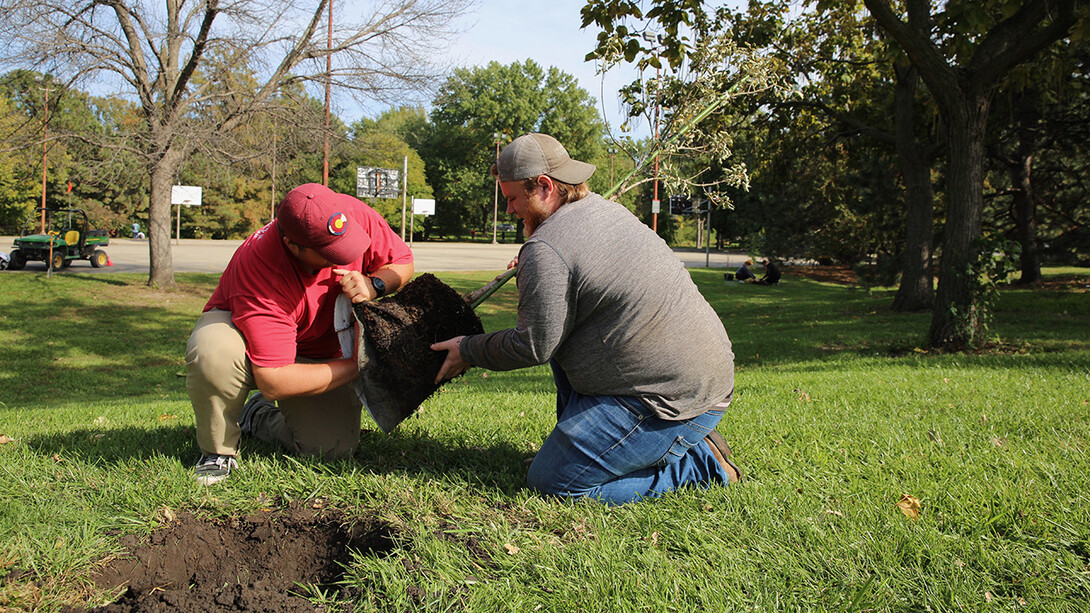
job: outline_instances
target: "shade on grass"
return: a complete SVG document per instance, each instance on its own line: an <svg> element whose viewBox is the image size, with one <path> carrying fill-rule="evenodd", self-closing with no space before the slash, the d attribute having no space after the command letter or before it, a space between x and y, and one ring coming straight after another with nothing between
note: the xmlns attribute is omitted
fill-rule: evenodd
<svg viewBox="0 0 1090 613"><path fill-rule="evenodd" d="M680 491L656 501L609 508L593 503L561 504L535 496L524 489L525 464L552 427L556 407L547 366L500 374L474 369L433 396L390 436L365 422L359 451L349 461L326 463L292 458L269 446L247 445L240 472L217 488L198 488L188 475L197 453L181 364L186 339L216 278L179 274L179 291L153 291L136 275L0 275L0 434L12 440L0 445L0 576L0 608L56 610L63 603L89 604L102 597L82 582L100 557L118 551L121 533L147 534L179 509L219 518L312 500L389 526L393 546L383 555L356 555L343 576L355 589L355 610L828 610L1082 610L1090 596L1090 463L1086 458L1090 439L1090 303L1084 290L1004 290L992 329L995 345L978 354L934 354L922 345L930 315L890 313L891 289L866 291L789 277L781 287L723 285L721 271L693 270L693 278L721 316L735 345L738 387L735 402L720 428L750 480L736 487ZM514 324L514 286L503 289L478 309L487 331ZM477 288L495 274L440 274L459 293ZM911 520L896 505L905 494L920 500L920 516Z"/></svg>

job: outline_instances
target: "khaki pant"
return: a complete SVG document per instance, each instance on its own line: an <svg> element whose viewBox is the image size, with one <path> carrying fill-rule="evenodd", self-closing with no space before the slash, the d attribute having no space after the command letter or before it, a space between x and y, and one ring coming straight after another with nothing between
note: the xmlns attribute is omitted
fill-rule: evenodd
<svg viewBox="0 0 1090 613"><path fill-rule="evenodd" d="M190 337L186 351L187 388L195 414L197 439L202 452L238 456L240 431L237 424L250 391L255 389L251 365L246 353L245 339L232 322L230 312L213 309L201 315ZM358 445L361 420L361 402L350 384L319 395L283 399L278 402L279 411L260 411L253 421L252 436L261 440L280 443L289 452L305 455L316 455L332 459L350 456Z"/></svg>

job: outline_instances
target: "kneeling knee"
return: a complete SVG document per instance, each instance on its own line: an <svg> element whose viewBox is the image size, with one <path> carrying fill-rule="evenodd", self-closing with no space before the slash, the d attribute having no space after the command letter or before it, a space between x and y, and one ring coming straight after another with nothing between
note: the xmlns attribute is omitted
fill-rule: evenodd
<svg viewBox="0 0 1090 613"><path fill-rule="evenodd" d="M563 483L560 475L550 466L535 460L530 466L527 476L527 486L541 494L571 499L576 499L586 496L589 492L571 488L569 483Z"/></svg>

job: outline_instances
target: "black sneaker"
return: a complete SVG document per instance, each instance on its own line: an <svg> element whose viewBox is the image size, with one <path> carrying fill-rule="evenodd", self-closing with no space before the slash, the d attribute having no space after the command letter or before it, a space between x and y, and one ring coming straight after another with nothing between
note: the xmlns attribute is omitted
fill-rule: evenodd
<svg viewBox="0 0 1090 613"><path fill-rule="evenodd" d="M258 410L264 407L275 407L275 405L265 399L262 393L258 391L251 396L244 405L243 410L238 422L242 436L248 436L252 435L253 419Z"/></svg>
<svg viewBox="0 0 1090 613"><path fill-rule="evenodd" d="M232 468L236 469L240 468L234 456L214 454L202 454L194 468L194 478L202 485L213 485L227 478L230 473Z"/></svg>

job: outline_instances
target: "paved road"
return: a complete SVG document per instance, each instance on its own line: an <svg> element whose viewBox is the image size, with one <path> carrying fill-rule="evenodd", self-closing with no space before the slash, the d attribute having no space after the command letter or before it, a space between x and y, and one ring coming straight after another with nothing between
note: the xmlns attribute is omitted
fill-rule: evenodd
<svg viewBox="0 0 1090 613"><path fill-rule="evenodd" d="M418 272L465 271L502 271L517 253L520 245L516 244L417 242L412 245ZM223 271L241 240L218 240L183 239L172 242L174 272L193 272L218 273ZM94 269L87 260L75 261L64 273L103 273L124 272L147 273L149 268L149 253L147 240L111 239L106 250L112 265L101 269ZM703 267L708 263L711 267L736 268L746 258L743 254L712 251L707 255L703 250L685 249L674 249L687 267ZM11 252L14 237L0 237L0 252ZM29 262L24 272L43 272L46 266L41 262Z"/></svg>

